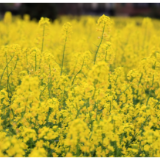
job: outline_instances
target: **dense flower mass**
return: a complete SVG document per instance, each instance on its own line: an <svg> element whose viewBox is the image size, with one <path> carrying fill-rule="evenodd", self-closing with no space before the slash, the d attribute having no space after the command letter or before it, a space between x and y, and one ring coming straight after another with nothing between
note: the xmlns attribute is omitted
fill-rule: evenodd
<svg viewBox="0 0 160 160"><path fill-rule="evenodd" d="M48 18L41 18L38 24L36 21L30 21L29 16L25 15L23 19L16 17L12 17L11 13L7 12L0 24L0 114L0 157L20 157L24 156L28 157L72 157L70 156L79 157L132 157L139 156L141 157L160 156L160 51L160 21L148 18L110 18L104 15L99 18L95 17L85 16L72 18L68 17L61 17L53 22L50 22Z"/></svg>

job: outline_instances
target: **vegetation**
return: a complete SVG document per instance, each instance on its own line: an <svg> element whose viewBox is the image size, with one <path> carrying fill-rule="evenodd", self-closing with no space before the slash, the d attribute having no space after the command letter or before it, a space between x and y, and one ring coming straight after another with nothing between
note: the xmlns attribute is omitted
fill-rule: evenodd
<svg viewBox="0 0 160 160"><path fill-rule="evenodd" d="M143 157L160 156L160 101L160 42L160 22L156 20L148 18L110 18L104 15L99 18L87 16L83 16L78 19L69 19L69 17L62 17L51 24L47 18L41 18L39 23L29 20L29 16L25 15L24 20L17 17L12 17L11 13L7 12L4 18L0 23L0 113L0 157L27 156L33 157L60 156L58 157L73 156L78 157L85 156L98 157L102 156L125 157L133 157L138 156Z"/></svg>

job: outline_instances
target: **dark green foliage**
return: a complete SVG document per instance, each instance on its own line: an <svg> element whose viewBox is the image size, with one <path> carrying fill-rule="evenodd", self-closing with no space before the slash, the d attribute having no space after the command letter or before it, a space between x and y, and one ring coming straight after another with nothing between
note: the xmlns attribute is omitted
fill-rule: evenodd
<svg viewBox="0 0 160 160"><path fill-rule="evenodd" d="M24 14L29 14L32 20L33 19L40 20L41 17L46 17L50 19L51 20L55 20L57 16L57 10L56 3L58 2L23 2L20 8L19 7L19 12L21 16L26 15Z"/></svg>

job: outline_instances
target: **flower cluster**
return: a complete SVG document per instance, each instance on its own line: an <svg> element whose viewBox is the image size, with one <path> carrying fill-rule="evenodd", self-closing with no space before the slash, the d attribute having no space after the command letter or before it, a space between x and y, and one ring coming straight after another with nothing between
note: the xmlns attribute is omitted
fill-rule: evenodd
<svg viewBox="0 0 160 160"><path fill-rule="evenodd" d="M152 156L156 157L160 157L160 58L160 40L159 33L160 21L148 18L110 18L104 15L99 18L87 16L83 16L78 19L71 19L68 17L61 17L52 23L46 18L41 18L40 22L30 21L29 15L25 15L23 20L13 16L7 12L4 17L4 20L0 22L0 100L0 157L71 157L71 156L78 157L148 157Z"/></svg>

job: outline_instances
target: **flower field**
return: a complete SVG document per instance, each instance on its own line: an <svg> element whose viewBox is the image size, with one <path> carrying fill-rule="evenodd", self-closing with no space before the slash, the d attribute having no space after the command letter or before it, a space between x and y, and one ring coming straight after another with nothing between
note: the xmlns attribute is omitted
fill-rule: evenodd
<svg viewBox="0 0 160 160"><path fill-rule="evenodd" d="M79 17L61 17L52 22L48 18L43 18L38 22L31 20L28 15L24 15L24 19L17 17L13 17L9 11L0 22L0 157L87 157L160 157L160 35L160 21L148 18L128 18L108 17L104 15L100 17L83 16Z"/></svg>

